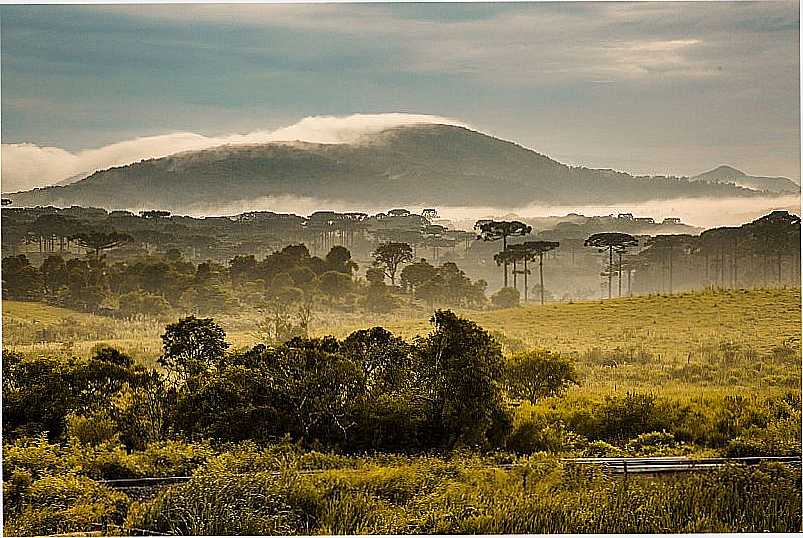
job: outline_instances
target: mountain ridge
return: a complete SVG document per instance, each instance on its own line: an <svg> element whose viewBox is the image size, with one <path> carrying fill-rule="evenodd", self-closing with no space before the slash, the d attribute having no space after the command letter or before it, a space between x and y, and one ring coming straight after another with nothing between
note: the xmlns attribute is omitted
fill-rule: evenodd
<svg viewBox="0 0 803 538"><path fill-rule="evenodd" d="M567 166L529 148L462 127L442 124L419 124L395 127L361 137L351 144L325 144L295 141L242 145L227 145L195 151L188 151L99 171L68 185L46 187L7 195L17 205L90 205L112 209L152 208L179 211L194 206L281 196L293 196L365 204L520 207L530 203L581 204L712 196L754 196L756 192L733 185L692 181L686 178L637 177L621 172Z"/></svg>
<svg viewBox="0 0 803 538"><path fill-rule="evenodd" d="M691 177L691 181L703 181L721 184L728 183L732 183L739 186L755 190L764 191L781 194L784 193L800 193L800 186L787 177L752 176L730 165L720 165L713 169Z"/></svg>

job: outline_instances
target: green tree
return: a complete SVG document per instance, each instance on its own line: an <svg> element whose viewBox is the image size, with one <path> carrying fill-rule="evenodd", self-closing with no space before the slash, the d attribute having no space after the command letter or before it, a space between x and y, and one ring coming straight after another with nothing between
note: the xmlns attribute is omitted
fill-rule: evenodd
<svg viewBox="0 0 803 538"><path fill-rule="evenodd" d="M625 233L611 232L593 234L587 238L583 245L596 248L601 252L608 251L609 256L607 273L608 279L608 299L612 298L612 278L614 270L613 255L614 251L623 253L628 248L634 247L638 245L638 240L631 235ZM619 290L621 296L621 266L619 269Z"/></svg>
<svg viewBox="0 0 803 538"><path fill-rule="evenodd" d="M439 441L444 447L465 446L487 446L492 443L490 433L504 414L502 410L500 385L503 363L501 348L494 338L475 323L459 317L452 312L438 310L431 320L435 328L427 337L417 342L418 368L418 385L426 402L432 441Z"/></svg>
<svg viewBox="0 0 803 538"><path fill-rule="evenodd" d="M357 365L361 373L362 392L370 399L382 393L389 393L402 389L409 377L409 369L412 365L411 360L412 347L402 339L394 335L381 326L354 332L343 341L341 347L344 354Z"/></svg>
<svg viewBox="0 0 803 538"><path fill-rule="evenodd" d="M163 352L157 362L166 369L172 377L185 383L191 379L218 366L223 362L226 350L229 346L224 330L210 318L197 318L191 315L167 326L165 332L162 336Z"/></svg>
<svg viewBox="0 0 803 538"><path fill-rule="evenodd" d="M67 285L67 274L65 262L61 256L57 255L51 255L46 258L42 264L40 270L42 274L46 293L52 293Z"/></svg>
<svg viewBox="0 0 803 538"><path fill-rule="evenodd" d="M102 251L116 248L132 240L130 235L114 231L106 233L106 232L91 231L89 232L84 232L73 235L70 239L77 242L81 247L92 250L96 258L99 257Z"/></svg>
<svg viewBox="0 0 803 538"><path fill-rule="evenodd" d="M352 260L351 252L347 248L337 245L332 247L326 256L325 261L329 270L347 274L350 275L358 269L358 265Z"/></svg>
<svg viewBox="0 0 803 538"><path fill-rule="evenodd" d="M405 266L401 272L401 284L403 288L413 293L417 287L429 281L435 276L437 272L436 268L425 259L421 258L418 262Z"/></svg>
<svg viewBox="0 0 803 538"><path fill-rule="evenodd" d="M334 271L327 271L318 278L318 288L333 300L343 297L352 288L352 280L350 275L342 272Z"/></svg>
<svg viewBox="0 0 803 538"><path fill-rule="evenodd" d="M503 253L507 248L507 238L513 236L524 236L528 234L532 231L532 227L521 222L517 221L503 221L481 220L476 222L474 228L478 233L477 239L485 241L495 241L501 239L503 242ZM508 287L508 260L504 260L504 288Z"/></svg>
<svg viewBox="0 0 803 538"><path fill-rule="evenodd" d="M41 272L31 265L27 257L21 254L17 256L4 258L2 262L2 273L3 295L7 297L17 299L34 300L40 298L45 289L45 283Z"/></svg>
<svg viewBox="0 0 803 538"><path fill-rule="evenodd" d="M578 376L572 361L562 355L545 350L532 350L515 354L506 361L504 372L504 385L509 395L514 398L525 399L535 402L541 398L560 395L571 385L578 383Z"/></svg>
<svg viewBox="0 0 803 538"><path fill-rule="evenodd" d="M379 245L372 254L375 260L375 264L384 267L384 271L386 276L391 279L391 285L395 287L395 280L397 271L400 264L409 262L413 260L413 254L412 247L406 243L401 243L387 242Z"/></svg>

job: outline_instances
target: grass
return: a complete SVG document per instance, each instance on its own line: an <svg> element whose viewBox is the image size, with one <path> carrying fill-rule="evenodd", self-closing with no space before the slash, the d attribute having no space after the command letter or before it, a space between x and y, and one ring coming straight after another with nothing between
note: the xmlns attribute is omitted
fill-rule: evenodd
<svg viewBox="0 0 803 538"><path fill-rule="evenodd" d="M4 486L4 500L22 507L5 520L6 534L42 534L103 528L110 533L138 529L175 534L318 534L670 532L800 531L800 472L779 465L728 469L700 474L621 480L575 473L559 461L560 450L523 457L456 453L453 457L392 455L352 456L308 452L298 455L285 445L263 452L247 442L220 452L204 444L190 446L171 441L132 454L116 446L88 448L73 442L56 447L43 439L30 447L4 446L4 470L11 478ZM734 435L748 442L773 441L776 434L799 447L799 410L782 419L772 418L781 395L801 392L801 296L799 288L708 291L459 313L497 335L507 350L538 346L574 356L582 382L561 397L521 403L514 412L514 427L532 423L543 438L542 426L560 424L580 434L613 412L602 412L607 396L623 396L627 391L652 392L662 399L652 415L676 431L708 444L686 445L698 455L720 454ZM99 342L112 344L150 365L159 353L163 321L116 320L36 303L3 301L3 347L19 351L85 355ZM378 316L359 314L318 314L312 331L342 337L357 329L379 325L408 338L428 333L430 312L402 312ZM147 476L194 473L192 481L165 489L153 498L138 501L94 482L111 472ZM219 319L234 347L254 344L254 313ZM510 469L490 468L498 456L524 465ZM735 432L715 443L711 433L718 428ZM294 469L326 469L313 475L297 474ZM568 433L555 442L569 445Z"/></svg>
<svg viewBox="0 0 803 538"><path fill-rule="evenodd" d="M558 456L541 453L522 457L507 455L504 460L465 451L441 456L370 455L350 456L299 450L291 445L259 447L249 442L217 451L203 445L161 444L147 453L131 454L111 447L57 446L41 440L5 447L4 467L12 478L3 485L6 498L12 505L4 522L6 535L33 535L102 529L109 534L131 534L141 528L149 532L184 535L349 534L462 534L726 532L799 532L801 523L800 471L783 465L771 464L656 477L611 477L599 471L563 463ZM156 495L139 498L113 491L96 481L129 466L150 476L158 465L162 475L192 474L190 481L161 489ZM118 465L109 465L103 455L113 456ZM516 463L514 467L500 468L498 463ZM298 473L302 469L317 469L316 473ZM41 464L49 458L57 467Z"/></svg>
<svg viewBox="0 0 803 538"><path fill-rule="evenodd" d="M459 312L498 335L507 348L540 347L574 355L583 376L583 390L604 394L620 391L661 389L661 394L687 398L699 396L799 388L800 378L801 289L797 288L739 290L710 290L670 295L653 295L600 301L524 306L513 309ZM85 354L100 342L112 344L150 365L159 354L163 322L115 320L37 303L3 301L3 348L24 352L55 352ZM318 313L312 327L314 335L332 334L342 338L354 330L379 325L408 338L428 333L430 312L418 311L379 315ZM236 317L221 317L220 321L234 347L254 345L257 319L252 312Z"/></svg>

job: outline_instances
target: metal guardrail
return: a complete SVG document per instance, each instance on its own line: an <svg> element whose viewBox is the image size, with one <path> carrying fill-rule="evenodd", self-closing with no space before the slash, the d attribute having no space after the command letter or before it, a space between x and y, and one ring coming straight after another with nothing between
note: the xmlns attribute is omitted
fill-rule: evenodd
<svg viewBox="0 0 803 538"><path fill-rule="evenodd" d="M751 457L721 458L701 458L673 457L666 457L640 458L636 457L590 458L568 458L560 460L565 463L580 465L596 465L613 474L650 474L699 471L724 467L730 465L754 465L764 462L773 462L786 463L797 467L801 467L801 456Z"/></svg>

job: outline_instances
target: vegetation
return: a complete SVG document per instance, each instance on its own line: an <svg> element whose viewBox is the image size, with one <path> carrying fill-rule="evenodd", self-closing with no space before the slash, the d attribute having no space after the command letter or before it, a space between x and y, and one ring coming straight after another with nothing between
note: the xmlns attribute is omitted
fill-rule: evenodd
<svg viewBox="0 0 803 538"><path fill-rule="evenodd" d="M310 247L295 240L261 256L241 251L221 263L174 247L143 255L135 233L117 246L76 254L51 231L61 219L43 218L42 253L14 254L3 259L3 420L4 532L23 535L95 531L110 534L239 534L800 531L800 470L781 463L678 475L618 478L563 461L573 456L799 456L801 443L800 287L710 288L667 295L653 293L603 300L521 304L518 275L528 276L527 261L552 268L568 261L553 256L563 248L581 250L586 237L507 244L514 284L486 297L486 280L468 276L474 245L494 246L477 240L456 264L443 251L440 265L416 255L424 249L445 249L445 230L399 208L378 220L407 224L384 229L371 251L375 262L354 259L343 243L367 215L318 214L305 225L318 227ZM640 242L643 252L605 251L604 280L665 267L671 288L687 279L689 257L717 256L725 247L738 282L748 282L750 252L766 256L770 267L794 257L795 219L778 214L736 229ZM105 479L188 476L188 480L136 494L114 489ZM168 230L179 219L153 210L126 220ZM416 244L408 224L428 241Z"/></svg>

